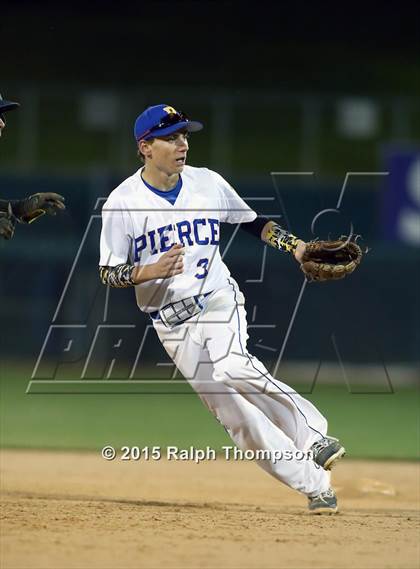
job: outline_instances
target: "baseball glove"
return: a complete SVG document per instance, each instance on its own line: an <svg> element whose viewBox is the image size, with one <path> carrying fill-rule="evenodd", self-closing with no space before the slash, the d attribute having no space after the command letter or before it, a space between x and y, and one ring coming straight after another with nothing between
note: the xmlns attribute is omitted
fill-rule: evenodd
<svg viewBox="0 0 420 569"><path fill-rule="evenodd" d="M58 194L50 192L45 193L38 193L23 199L12 202L13 215L21 222L26 223L31 223L44 214L52 215L56 215L57 211L65 210L64 197Z"/></svg>
<svg viewBox="0 0 420 569"><path fill-rule="evenodd" d="M342 279L353 272L361 262L363 254L361 247L354 241L345 237L335 240L316 240L306 243L306 248L302 258L301 269L304 273L308 281L326 281Z"/></svg>

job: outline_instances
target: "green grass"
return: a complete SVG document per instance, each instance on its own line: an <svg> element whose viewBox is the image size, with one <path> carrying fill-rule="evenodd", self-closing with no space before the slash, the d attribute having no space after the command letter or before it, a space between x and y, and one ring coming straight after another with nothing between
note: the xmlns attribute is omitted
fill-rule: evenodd
<svg viewBox="0 0 420 569"><path fill-rule="evenodd" d="M404 459L419 459L420 433L419 421L420 417L419 390L414 388L406 388L396 389L395 393L366 393L360 394L348 393L344 385L340 386L325 386L316 391L308 398L327 416L329 423L329 433L339 437L345 445L349 456L360 457Z"/></svg>
<svg viewBox="0 0 420 569"><path fill-rule="evenodd" d="M108 444L118 447L125 445L148 446L152 445L165 446L169 445L219 448L231 442L225 431L186 384L182 384L178 393L167 394L160 392L156 394L68 394L25 394L31 370L7 366L7 373L3 372L0 392L1 396L0 443L4 447L75 449L96 449ZM380 394L349 394L344 384L334 386L318 385L312 395L305 395L328 417L330 434L340 437L345 444L350 456L357 457L404 459L418 459L419 443L419 392L412 388L398 390L394 393ZM168 390L165 385L160 390Z"/></svg>

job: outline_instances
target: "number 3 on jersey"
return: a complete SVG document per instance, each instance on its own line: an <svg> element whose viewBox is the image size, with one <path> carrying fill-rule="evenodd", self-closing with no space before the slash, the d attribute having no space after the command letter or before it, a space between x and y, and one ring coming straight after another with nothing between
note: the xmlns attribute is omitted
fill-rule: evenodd
<svg viewBox="0 0 420 569"><path fill-rule="evenodd" d="M203 272L197 272L194 276L198 279L202 279L206 277L208 273L208 267L209 259L207 258L203 258L198 261L197 266L201 268Z"/></svg>

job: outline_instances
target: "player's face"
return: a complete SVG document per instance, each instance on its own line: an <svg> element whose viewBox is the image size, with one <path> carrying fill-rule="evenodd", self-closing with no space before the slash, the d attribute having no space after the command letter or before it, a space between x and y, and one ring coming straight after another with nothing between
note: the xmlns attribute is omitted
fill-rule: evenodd
<svg viewBox="0 0 420 569"><path fill-rule="evenodd" d="M188 132L176 132L174 133L163 137L155 138L150 146L150 153L148 157L150 159L154 166L168 175L170 175L182 172L186 161L187 153L189 148L188 141Z"/></svg>

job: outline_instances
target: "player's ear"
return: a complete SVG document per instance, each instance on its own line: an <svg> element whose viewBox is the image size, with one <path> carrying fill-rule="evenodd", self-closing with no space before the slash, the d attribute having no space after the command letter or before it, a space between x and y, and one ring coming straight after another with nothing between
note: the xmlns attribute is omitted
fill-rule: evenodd
<svg viewBox="0 0 420 569"><path fill-rule="evenodd" d="M141 139L138 143L138 151L145 159L146 157L150 158L152 150L151 151L151 146L150 141L142 140Z"/></svg>

